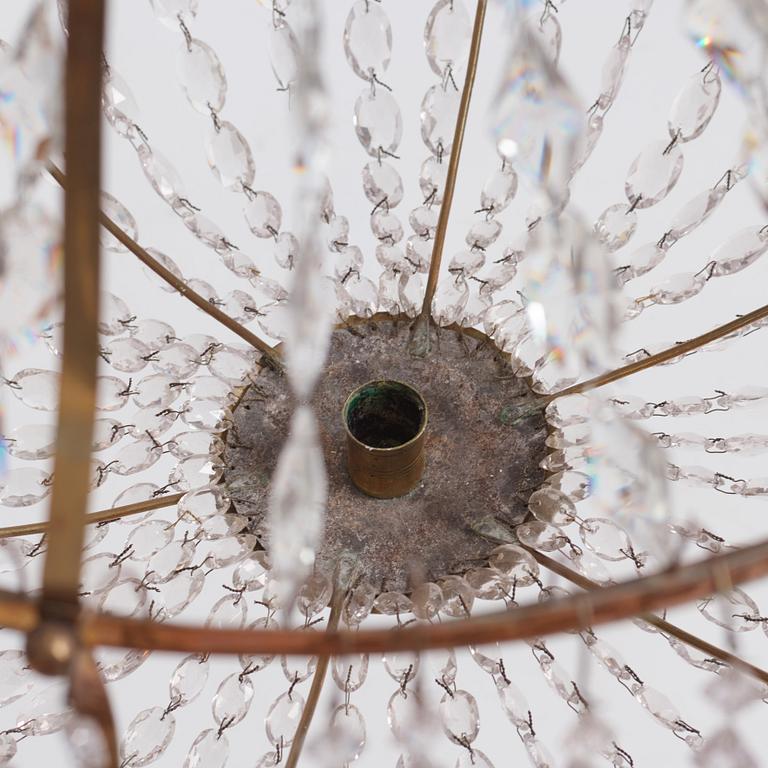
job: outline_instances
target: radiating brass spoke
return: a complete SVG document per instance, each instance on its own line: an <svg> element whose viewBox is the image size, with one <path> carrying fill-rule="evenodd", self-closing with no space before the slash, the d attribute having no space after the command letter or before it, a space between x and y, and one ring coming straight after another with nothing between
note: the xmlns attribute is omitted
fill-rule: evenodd
<svg viewBox="0 0 768 768"><path fill-rule="evenodd" d="M740 657L701 638L653 614L646 613L639 616L642 620L669 635L715 659L719 660L735 667L749 674L763 683L768 683L768 671L749 663ZM605 589L600 585L550 557L527 546L521 545L533 556L540 565L585 590L590 591Z"/></svg>
<svg viewBox="0 0 768 768"><path fill-rule="evenodd" d="M558 398L570 395L583 393L634 374L673 359L726 336L753 323L768 317L768 304L704 333L641 360L599 375L586 381L575 384L545 397L549 403Z"/></svg>
<svg viewBox="0 0 768 768"><path fill-rule="evenodd" d="M159 497L140 502L133 503L91 513L85 516L85 525L90 525L108 522L139 513L167 507L176 504L182 497L184 493L178 493ZM0 539L46 533L49 527L47 520L43 522L0 528Z"/></svg>
<svg viewBox="0 0 768 768"><path fill-rule="evenodd" d="M462 147L472 93L478 64L487 0L478 0L475 15L473 31L467 67L451 149L447 175L430 262L427 284L421 311L413 329L423 334L428 344L431 307L437 285L459 166Z"/></svg>
<svg viewBox="0 0 768 768"><path fill-rule="evenodd" d="M200 309L230 330L263 354L271 366L282 370L282 364L277 350L251 331L240 324L201 295L189 288L185 282L180 279L153 257L103 212L99 210L98 217L101 225L106 229L144 264L175 289L179 294L193 303ZM48 168L51 175L63 188L67 189L67 179L60 169L50 162Z"/></svg>

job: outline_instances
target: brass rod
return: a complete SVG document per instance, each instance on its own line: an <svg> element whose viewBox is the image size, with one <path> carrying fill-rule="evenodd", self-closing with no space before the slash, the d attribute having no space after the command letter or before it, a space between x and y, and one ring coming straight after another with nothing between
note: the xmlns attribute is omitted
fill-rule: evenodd
<svg viewBox="0 0 768 768"><path fill-rule="evenodd" d="M418 322L422 324L428 323L431 315L431 305L436 289L458 172L463 141L472 92L478 64L487 0L478 0L476 9L468 63L453 138L445 187L436 230L424 300Z"/></svg>
<svg viewBox="0 0 768 768"><path fill-rule="evenodd" d="M159 262L110 219L102 210L97 213L101 224L106 229L144 264L183 296L204 312L219 322L263 354L272 366L282 370L279 353L265 341L230 317L224 312L212 304L204 297L194 291ZM49 162L48 171L63 188L67 188L67 177L54 165Z"/></svg>
<svg viewBox="0 0 768 768"><path fill-rule="evenodd" d="M171 506L179 501L184 494L178 493L158 497L141 502L137 502L91 513L85 516L85 525L90 525L108 522L124 517L148 511ZM0 528L0 539L44 533L48 532L48 521Z"/></svg>
<svg viewBox="0 0 768 768"><path fill-rule="evenodd" d="M314 656L406 650L424 650L529 638L581 628L587 615L592 626L613 622L684 603L716 593L726 578L733 586L768 575L768 539L755 545L666 571L595 591L546 602L449 623L393 629L309 633L284 630L218 630L197 626L161 623L100 614L84 615L81 624L83 638L90 644L183 652L256 653ZM0 594L0 626L19 628L28 626L30 600L23 595Z"/></svg>
<svg viewBox="0 0 768 768"><path fill-rule="evenodd" d="M706 345L744 327L768 317L768 304L761 307L720 326L716 327L705 333L661 351L644 359L599 375L586 381L575 384L545 397L547 403L561 397L585 392L626 377L664 362L668 361Z"/></svg>
<svg viewBox="0 0 768 768"><path fill-rule="evenodd" d="M46 551L42 583L42 603L66 605L77 610L86 506L89 493L92 434L95 413L98 342L100 232L98 223L100 178L102 67L104 24L104 2L91 0L71 0L69 7L70 29L67 43L65 100L65 154L69 176L64 208L64 337L53 484L48 527L55 545Z"/></svg>
<svg viewBox="0 0 768 768"><path fill-rule="evenodd" d="M286 768L296 768L308 732L316 709L326 676L330 659L330 655L323 655L318 661L311 686L291 747L286 764ZM334 593L326 632L333 632L337 629L341 613L345 592L337 586Z"/></svg>
<svg viewBox="0 0 768 768"><path fill-rule="evenodd" d="M684 643L705 653L710 657L724 662L740 669L763 683L768 683L768 671L749 663L740 657L701 638L653 614L646 613L639 616L643 621L654 626L663 632L674 637ZM521 544L536 560L540 565L585 590L592 591L604 589L600 585L550 557L527 546Z"/></svg>

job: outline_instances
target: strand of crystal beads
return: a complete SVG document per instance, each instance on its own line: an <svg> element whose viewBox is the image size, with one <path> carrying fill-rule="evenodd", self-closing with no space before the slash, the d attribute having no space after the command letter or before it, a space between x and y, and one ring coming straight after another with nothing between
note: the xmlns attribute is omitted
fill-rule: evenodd
<svg viewBox="0 0 768 768"><path fill-rule="evenodd" d="M625 192L628 202L611 205L599 216L594 228L599 240L612 254L624 247L634 235L637 225L637 211L648 208L661 202L677 184L683 169L683 155L680 145L694 140L701 136L709 123L719 101L719 88L716 96L709 105L709 113L694 111L694 125L690 124L685 113L678 114L678 105L682 103L687 109L688 92L691 86L686 85L675 100L668 124L669 139L661 139L650 142L635 158L630 165L625 182ZM701 91L705 79L711 87L710 80L719 84L719 76L715 63L710 63L699 73L698 86Z"/></svg>
<svg viewBox="0 0 768 768"><path fill-rule="evenodd" d="M708 282L714 278L730 276L743 270L755 263L768 249L768 226L756 225L740 232L715 251L711 260L698 272L679 273L669 278L659 285L652 287L646 295L638 299L631 300L624 319L632 319L640 315L643 310L654 305L664 306L682 303L701 293ZM733 248L736 252L730 253Z"/></svg>
<svg viewBox="0 0 768 768"><path fill-rule="evenodd" d="M602 90L590 109L587 121L584 140L581 147L582 153L575 159L568 184L591 155L602 133L605 117L617 98L622 86L630 52L644 26L653 0L636 0L632 5L622 28L618 41L608 54L602 70ZM515 277L518 263L525 257L528 234L540 221L540 204L534 204L526 217L527 230L512 241L505 249L502 257L489 265L486 274L482 275L481 292L493 293L503 287ZM550 11L550 4L546 3L538 28L544 35L547 25L552 28L549 34L550 44L544 46L544 51L552 53L552 61L556 65L558 60L561 40L558 23L555 31L556 19Z"/></svg>
<svg viewBox="0 0 768 768"><path fill-rule="evenodd" d="M682 719L678 711L665 694L645 684L634 669L627 664L617 650L596 635L593 629L588 628L578 633L580 638L601 666L616 679L619 684L651 715L656 722L668 729L679 739L683 741L693 750L699 750L703 743L703 737L698 730Z"/></svg>
<svg viewBox="0 0 768 768"><path fill-rule="evenodd" d="M480 668L491 677L497 693L501 707L514 727L534 768L549 768L554 764L549 749L543 744L534 728L534 719L527 701L522 692L508 677L499 644L495 643L491 646L469 647L470 653ZM493 768L492 764L486 759L487 766ZM481 763L482 768L487 767Z"/></svg>
<svg viewBox="0 0 768 768"><path fill-rule="evenodd" d="M728 169L718 180L712 188L696 195L680 208L659 240L654 243L648 243L635 250L627 259L628 263L615 269L616 278L620 286L649 272L660 264L667 256L671 248L684 237L690 234L706 221L736 184L746 177L746 169L741 166L734 169Z"/></svg>
<svg viewBox="0 0 768 768"><path fill-rule="evenodd" d="M377 257L384 268L383 283L398 281L398 293L401 310L413 318L421 309L425 286L422 275L429 271L433 244L448 171L447 159L451 151L460 98L460 85L456 79L458 71L468 54L472 29L470 17L462 0L438 0L431 9L424 29L424 42L427 61L438 81L427 89L421 102L420 119L422 140L430 153L420 167L419 183L425 201L409 213L409 224L413 233L406 241L405 252L398 248L379 247Z"/></svg>
<svg viewBox="0 0 768 768"><path fill-rule="evenodd" d="M612 404L625 417L635 420L647 419L655 416L666 417L673 416L677 417L727 411L735 407L751 407L768 398L768 387L758 386L744 386L730 393L717 389L713 395L707 397L695 396L684 397L658 402L647 401L639 397L623 395L619 398L612 399ZM575 407L578 403L574 402L567 405L551 403L547 410L557 420L556 414L562 409Z"/></svg>
<svg viewBox="0 0 768 768"><path fill-rule="evenodd" d="M131 91L121 76L105 62L104 88L102 102L103 113L116 134L126 140L136 152L147 182L157 194L181 220L188 230L205 246L213 250L227 269L239 277L251 280L258 278L259 271L251 257L243 253L225 234L218 225L200 213L200 209L190 202L180 176L169 160L151 147L147 135L138 125L139 114L138 107ZM264 205L262 224L273 215L272 209ZM272 235L266 230L265 238Z"/></svg>
<svg viewBox="0 0 768 768"><path fill-rule="evenodd" d="M606 116L616 100L622 87L630 55L644 27L654 0L634 0L630 4L630 8L617 42L612 48L603 63L601 75L601 91L588 111L585 135L581 150L572 169L571 180L592 154L602 134Z"/></svg>
<svg viewBox="0 0 768 768"><path fill-rule="evenodd" d="M672 463L667 463L667 478L693 487L704 488L710 488L728 495L738 495L746 497L768 496L768 477L750 478L738 478L700 466L679 466Z"/></svg>
<svg viewBox="0 0 768 768"><path fill-rule="evenodd" d="M367 678L369 663L369 655L361 654L333 657L331 661L331 672L334 683L343 695L343 703L335 707L330 714L329 724L323 747L327 759L329 751L333 753L334 765L351 763L357 760L365 748L367 737L365 719L360 709L351 702L352 694L361 689ZM351 594L347 599L346 606L350 604ZM349 614L345 610L345 618Z"/></svg>
<svg viewBox="0 0 768 768"><path fill-rule="evenodd" d="M504 257L491 265L486 274L477 276L486 265L486 250L498 240L503 230L503 222L496 217L510 205L517 192L518 182L512 159L501 153L501 167L489 175L480 194L480 207L474 212L484 217L472 224L465 237L466 249L456 252L448 266L449 274L438 287L433 304L432 315L439 324L446 325L456 322L473 325L480 321L492 302L492 295L513 279L516 273L517 262L505 251ZM561 49L562 31L554 12L556 8L550 1L544 0L543 9L530 12L529 26L552 65L556 67ZM424 125L425 113L423 108L421 121ZM498 262L502 267L494 267ZM470 287L470 282L478 284Z"/></svg>
<svg viewBox="0 0 768 768"><path fill-rule="evenodd" d="M702 450L707 453L714 454L729 453L747 455L759 454L768 451L768 435L751 433L735 435L728 437L711 437L691 432L671 434L664 432L657 432L652 434L657 440L659 445L664 448L678 448Z"/></svg>
<svg viewBox="0 0 768 768"><path fill-rule="evenodd" d="M345 57L353 73L368 84L355 102L353 120L356 136L371 159L362 168L363 193L374 207L370 217L370 227L379 244L376 250L377 259L386 270L400 269L400 264L390 268L387 264L400 252L396 245L403 237L402 223L391 210L399 204L403 195L402 179L393 165L382 158L395 158L402 131L400 109L384 79L391 60L392 48L392 28L388 17L379 0L359 0L353 2L346 19L343 36ZM349 224L345 216L328 223L329 242L338 244L331 272L343 316L368 316L377 308L397 313L399 306L390 285L389 295L394 299L390 302L382 301L387 292L380 293L380 288L362 274L364 259L358 247L348 247ZM382 274L381 281L387 282Z"/></svg>

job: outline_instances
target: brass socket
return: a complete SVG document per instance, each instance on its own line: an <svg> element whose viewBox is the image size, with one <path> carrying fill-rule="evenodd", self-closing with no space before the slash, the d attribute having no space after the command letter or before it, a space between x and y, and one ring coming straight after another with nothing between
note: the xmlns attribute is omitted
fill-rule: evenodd
<svg viewBox="0 0 768 768"><path fill-rule="evenodd" d="M342 418L347 437L349 474L355 486L367 495L378 498L392 498L404 495L417 486L421 478L425 467L424 440L428 419L428 409L420 393L405 383L392 380L378 380L366 383L352 392L347 399L342 410Z"/></svg>

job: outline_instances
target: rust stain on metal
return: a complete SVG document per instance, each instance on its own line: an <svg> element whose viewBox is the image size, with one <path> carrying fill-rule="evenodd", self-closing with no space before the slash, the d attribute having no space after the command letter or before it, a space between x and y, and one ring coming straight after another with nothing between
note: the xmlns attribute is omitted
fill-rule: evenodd
<svg viewBox="0 0 768 768"><path fill-rule="evenodd" d="M341 553L354 553L364 576L383 590L409 590L412 580L433 579L483 564L493 544L471 529L472 524L490 515L512 526L525 518L527 497L543 482L546 473L537 466L545 455L546 425L542 410L514 425L504 418L510 404L533 404L536 399L523 379L514 377L504 355L486 337L476 331L441 329L436 354L422 360L406 354L409 332L407 321L378 316L334 331L326 369L317 390L314 405L320 426L329 481L329 493L324 542L318 555L318 566L331 572ZM426 467L421 483L406 496L385 500L368 497L355 488L348 475L346 463L346 437L340 413L348 394L366 381L386 378L406 382L421 392L429 408L430 422L425 445ZM265 368L258 375L258 392L249 391L237 411L224 455L226 486L239 513L250 516L266 545L269 537L262 524L267 511L270 480L287 433L293 403L285 377Z"/></svg>

